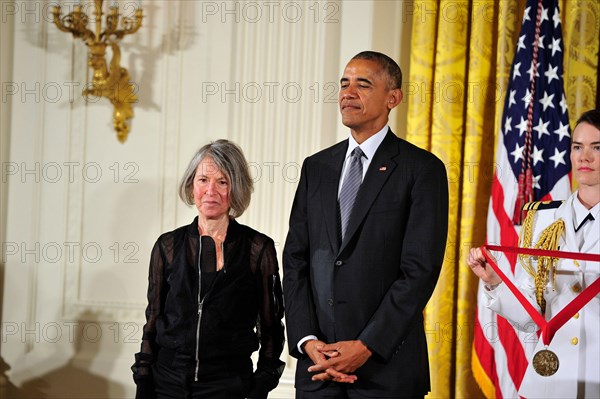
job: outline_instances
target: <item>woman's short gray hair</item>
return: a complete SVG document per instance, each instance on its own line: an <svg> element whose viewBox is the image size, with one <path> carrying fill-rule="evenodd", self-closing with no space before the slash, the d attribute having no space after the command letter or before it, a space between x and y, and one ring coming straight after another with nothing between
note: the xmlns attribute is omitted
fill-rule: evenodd
<svg viewBox="0 0 600 399"><path fill-rule="evenodd" d="M179 185L179 196L187 205L194 205L193 188L193 183L197 167L206 157L210 157L224 175L225 174L229 182L229 195L230 209L229 214L234 218L240 217L250 204L251 195L253 191L253 181L250 175L248 164L240 147L229 140L221 139L205 145L198 150L192 158L188 165Z"/></svg>

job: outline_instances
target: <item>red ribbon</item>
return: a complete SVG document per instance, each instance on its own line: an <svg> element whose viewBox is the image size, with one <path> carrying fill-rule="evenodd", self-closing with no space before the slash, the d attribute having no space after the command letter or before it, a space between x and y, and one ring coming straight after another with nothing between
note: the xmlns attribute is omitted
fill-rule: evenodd
<svg viewBox="0 0 600 399"><path fill-rule="evenodd" d="M487 261L493 269L507 286L541 330L544 345L548 346L557 330L561 327L593 298L600 292L600 278L598 278L557 314L551 320L547 321L545 319L525 297L513 283L501 270L497 265L494 259L488 255L487 250L515 253L536 256L541 256L568 259L600 262L600 254L593 254L545 250L503 246L485 245L481 249Z"/></svg>

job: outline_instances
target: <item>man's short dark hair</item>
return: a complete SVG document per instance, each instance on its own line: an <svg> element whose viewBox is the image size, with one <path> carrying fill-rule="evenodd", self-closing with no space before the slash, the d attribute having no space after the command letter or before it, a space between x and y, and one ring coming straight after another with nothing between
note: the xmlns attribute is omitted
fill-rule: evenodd
<svg viewBox="0 0 600 399"><path fill-rule="evenodd" d="M374 61L381 67L387 76L388 85L388 89L400 89L402 84L402 71L398 64L391 58L385 54L373 51L363 51L354 56L352 60L358 59Z"/></svg>
<svg viewBox="0 0 600 399"><path fill-rule="evenodd" d="M584 122L589 124L600 130L600 110L596 109L592 109L583 113L579 118L576 123L576 126Z"/></svg>

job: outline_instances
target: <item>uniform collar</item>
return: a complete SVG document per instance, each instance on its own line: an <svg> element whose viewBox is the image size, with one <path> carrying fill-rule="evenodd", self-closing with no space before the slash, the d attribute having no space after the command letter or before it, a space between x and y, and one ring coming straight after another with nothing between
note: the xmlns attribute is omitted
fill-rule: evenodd
<svg viewBox="0 0 600 399"><path fill-rule="evenodd" d="M590 214L597 220L600 215L600 203L596 204L595 206L588 210L581 202L578 197L578 192L575 192L572 204L573 210L573 227L576 229L583 222L586 217Z"/></svg>

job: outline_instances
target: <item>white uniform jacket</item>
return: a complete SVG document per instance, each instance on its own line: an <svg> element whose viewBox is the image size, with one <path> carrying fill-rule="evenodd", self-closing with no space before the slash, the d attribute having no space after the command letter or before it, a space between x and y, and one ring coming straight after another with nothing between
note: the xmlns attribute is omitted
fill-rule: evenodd
<svg viewBox="0 0 600 399"><path fill-rule="evenodd" d="M559 357L559 369L553 376L541 376L532 368L531 359L518 393L527 399L538 398L600 398L600 294L595 297L557 331L548 348ZM556 282L554 287L551 275L544 292L546 303L546 320L550 320L582 291L594 282L600 276L600 262L564 260L558 262L556 270ZM565 223L565 231L560 238L559 247L562 251L600 254L600 217L586 223L593 223L587 232L580 252L573 225L573 202L576 192L558 208L541 210L536 211L532 242L536 243L541 232L554 221L562 218ZM520 329L526 331L535 331L532 325L533 321L504 283L495 289L486 293L487 302L486 306L500 314ZM518 263L515 270L517 287L539 311L539 307L535 300L535 290L533 278ZM534 352L534 354L545 347L541 336Z"/></svg>

